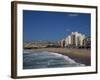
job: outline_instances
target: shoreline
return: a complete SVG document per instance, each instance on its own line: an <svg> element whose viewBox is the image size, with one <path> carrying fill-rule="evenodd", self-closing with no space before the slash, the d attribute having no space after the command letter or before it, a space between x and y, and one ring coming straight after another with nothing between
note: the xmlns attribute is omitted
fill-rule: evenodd
<svg viewBox="0 0 100 80"><path fill-rule="evenodd" d="M74 60L78 63L85 64L86 66L90 66L91 64L91 53L89 49L76 49L62 48L41 48L39 49L29 49L27 50L38 51L45 51L58 53L69 57Z"/></svg>

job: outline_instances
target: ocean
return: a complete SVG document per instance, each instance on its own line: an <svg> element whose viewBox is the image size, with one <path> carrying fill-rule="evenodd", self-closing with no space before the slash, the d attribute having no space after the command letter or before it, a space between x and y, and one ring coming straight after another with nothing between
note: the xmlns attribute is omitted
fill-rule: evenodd
<svg viewBox="0 0 100 80"><path fill-rule="evenodd" d="M40 51L42 52L38 51L35 51L37 52L30 50L24 50L23 57L23 69L32 69L47 68L55 68L59 67L57 68L64 67L74 67L85 66L85 64L78 63L69 57L58 53L51 52L45 51Z"/></svg>

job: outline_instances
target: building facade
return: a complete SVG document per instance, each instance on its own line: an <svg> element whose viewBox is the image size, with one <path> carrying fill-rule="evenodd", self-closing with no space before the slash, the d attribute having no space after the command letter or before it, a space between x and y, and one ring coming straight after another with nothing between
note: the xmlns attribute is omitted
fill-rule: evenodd
<svg viewBox="0 0 100 80"><path fill-rule="evenodd" d="M90 45L90 39L87 38L84 34L77 32L72 32L71 34L66 37L66 38L61 40L60 43L61 47L73 47L71 48L78 47L83 47L87 45L91 46Z"/></svg>

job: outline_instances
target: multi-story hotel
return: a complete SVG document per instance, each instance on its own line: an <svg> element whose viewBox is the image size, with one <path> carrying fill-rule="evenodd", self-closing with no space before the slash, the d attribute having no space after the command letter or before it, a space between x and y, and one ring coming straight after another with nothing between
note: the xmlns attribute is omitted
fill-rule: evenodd
<svg viewBox="0 0 100 80"><path fill-rule="evenodd" d="M79 47L86 46L87 42L86 36L85 35L78 32L73 32L64 39L62 39L60 43L61 47ZM91 40L88 40L88 44L90 41Z"/></svg>
<svg viewBox="0 0 100 80"><path fill-rule="evenodd" d="M71 45L71 36L69 34L69 36L65 38L65 47L69 47L67 46Z"/></svg>
<svg viewBox="0 0 100 80"><path fill-rule="evenodd" d="M83 40L85 39L85 35L82 34L77 32L72 32L71 35L71 45L77 47L78 46L82 46L83 44Z"/></svg>

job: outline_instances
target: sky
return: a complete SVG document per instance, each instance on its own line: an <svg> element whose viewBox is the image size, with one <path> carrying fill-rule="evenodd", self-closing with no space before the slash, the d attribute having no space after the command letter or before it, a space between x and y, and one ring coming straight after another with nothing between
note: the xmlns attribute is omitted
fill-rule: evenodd
<svg viewBox="0 0 100 80"><path fill-rule="evenodd" d="M49 40L56 41L62 39L66 37L72 32L76 32L76 31L86 35L89 36L91 32L90 33L91 21L91 15L88 13L77 13L73 12L75 13L69 12L59 12L43 11L39 11L27 10L23 10L23 37L24 41L39 40Z"/></svg>

